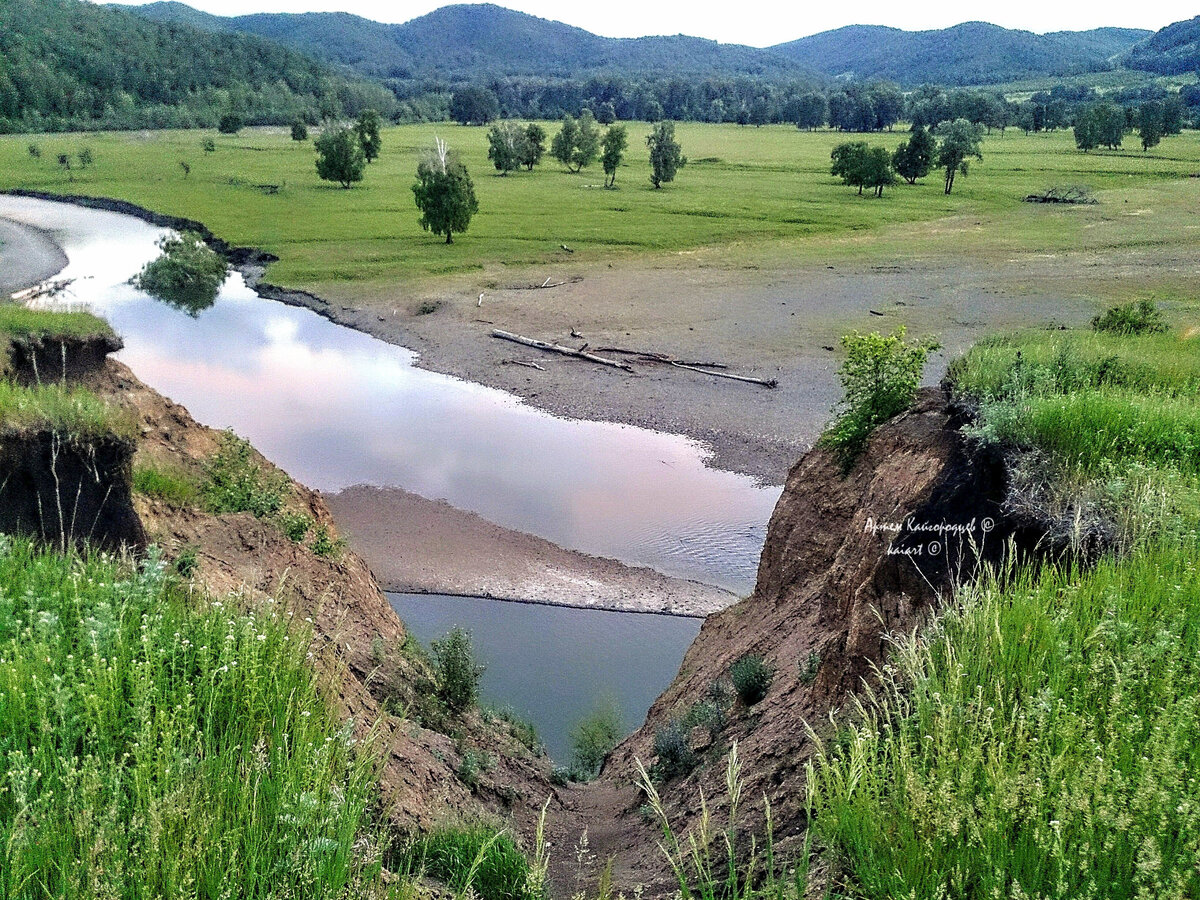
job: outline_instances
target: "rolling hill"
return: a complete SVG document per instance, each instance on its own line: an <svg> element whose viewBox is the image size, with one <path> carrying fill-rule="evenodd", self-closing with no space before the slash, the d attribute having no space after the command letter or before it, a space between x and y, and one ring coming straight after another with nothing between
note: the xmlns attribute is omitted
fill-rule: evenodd
<svg viewBox="0 0 1200 900"><path fill-rule="evenodd" d="M1123 61L1128 68L1168 75L1176 75L1200 70L1200 15L1192 19L1174 23L1146 38L1130 49Z"/></svg>

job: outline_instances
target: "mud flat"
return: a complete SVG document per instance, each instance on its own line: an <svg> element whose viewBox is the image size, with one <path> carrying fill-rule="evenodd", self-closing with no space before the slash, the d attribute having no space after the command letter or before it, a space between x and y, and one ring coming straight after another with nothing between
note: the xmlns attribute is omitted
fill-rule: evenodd
<svg viewBox="0 0 1200 900"><path fill-rule="evenodd" d="M49 233L27 225L0 218L0 300L7 299L9 294L38 283L58 273L68 264L68 258Z"/></svg>

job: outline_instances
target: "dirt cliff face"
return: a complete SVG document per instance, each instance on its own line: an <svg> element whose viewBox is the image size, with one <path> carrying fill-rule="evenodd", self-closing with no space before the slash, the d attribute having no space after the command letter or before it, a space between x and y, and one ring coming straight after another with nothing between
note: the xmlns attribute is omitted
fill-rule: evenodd
<svg viewBox="0 0 1200 900"><path fill-rule="evenodd" d="M643 882L667 890L653 829L637 815L642 800L631 786L639 759L648 767L654 762L654 732L707 698L713 681L727 678L730 666L746 653L760 655L775 671L766 696L752 707L736 701L725 726L714 737L691 731L700 763L690 774L667 781L660 789L674 822L685 827L697 821L701 789L713 808L723 809L725 760L730 743L737 741L745 778L743 823L748 830L761 832L763 795L771 801L777 837L785 843L803 832L806 823L804 766L812 751L806 727L828 728L829 718L887 657L888 634L910 631L939 603L939 597L984 556L997 557L1011 530L1000 512L1006 484L1001 460L980 454L961 434L959 417L942 391L924 391L915 407L878 430L848 474L828 450L815 448L793 467L771 521L753 595L707 621L686 655L676 680L651 708L644 725L612 753L602 777L609 793L606 807L593 797L579 798L574 813L585 821L610 815L623 821L622 827L604 829L603 847L591 840L596 856L616 855L622 883Z"/></svg>
<svg viewBox="0 0 1200 900"><path fill-rule="evenodd" d="M114 335L97 335L85 337L55 336L31 336L12 339L8 354L8 375L19 384L31 385L62 381L79 381L101 371L105 365L108 355L123 348L123 342Z"/></svg>

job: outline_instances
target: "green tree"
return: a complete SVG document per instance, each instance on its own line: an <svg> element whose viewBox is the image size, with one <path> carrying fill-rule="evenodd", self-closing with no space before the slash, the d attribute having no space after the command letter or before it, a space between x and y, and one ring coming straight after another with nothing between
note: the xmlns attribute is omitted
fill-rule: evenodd
<svg viewBox="0 0 1200 900"><path fill-rule="evenodd" d="M877 198L881 198L885 187L894 184L896 180L896 176L892 163L892 154L883 147L875 147L869 149L863 159L863 186L873 189Z"/></svg>
<svg viewBox="0 0 1200 900"><path fill-rule="evenodd" d="M577 121L569 115L564 117L562 127L551 143L551 154L571 171L577 173L596 159L600 146L600 133L590 110L585 110Z"/></svg>
<svg viewBox="0 0 1200 900"><path fill-rule="evenodd" d="M365 109L359 115L355 124L354 128L359 140L365 160L369 163L379 156L382 145L381 129L382 121L380 114L375 109Z"/></svg>
<svg viewBox="0 0 1200 900"><path fill-rule="evenodd" d="M218 131L223 134L236 134L240 131L244 124L241 116L237 113L233 111L229 111L222 114L219 120L218 127Z"/></svg>
<svg viewBox="0 0 1200 900"><path fill-rule="evenodd" d="M300 142L308 140L308 129L306 124L302 119L297 119L291 126L291 137L293 141Z"/></svg>
<svg viewBox="0 0 1200 900"><path fill-rule="evenodd" d="M604 134L601 158L602 166L606 176L606 187L610 188L614 187L618 169L622 162L627 145L627 136L626 127L619 125L611 125Z"/></svg>
<svg viewBox="0 0 1200 900"><path fill-rule="evenodd" d="M618 120L613 102L606 102L599 105L596 110L596 118L598 123L607 126L613 124Z"/></svg>
<svg viewBox="0 0 1200 900"><path fill-rule="evenodd" d="M570 114L564 116L559 131L552 140L550 149L551 155L563 165L569 169L571 165L572 156L578 133L578 123Z"/></svg>
<svg viewBox="0 0 1200 900"><path fill-rule="evenodd" d="M526 164L529 154L527 131L515 123L507 122L493 125L488 131L488 158L493 161L495 168L504 176Z"/></svg>
<svg viewBox="0 0 1200 900"><path fill-rule="evenodd" d="M1082 114L1091 120L1097 144L1112 150L1120 148L1127 128L1127 124L1124 111L1120 108L1110 103L1098 103Z"/></svg>
<svg viewBox="0 0 1200 900"><path fill-rule="evenodd" d="M957 174L968 175L969 158L982 159L981 144L983 136L981 127L961 118L940 127L941 141L936 156L936 166L945 170L945 194L950 195Z"/></svg>
<svg viewBox="0 0 1200 900"><path fill-rule="evenodd" d="M1141 106L1138 114L1139 118L1139 131L1143 152L1159 144L1164 132L1163 104L1158 102L1147 102Z"/></svg>
<svg viewBox="0 0 1200 900"><path fill-rule="evenodd" d="M589 781L599 774L605 759L621 739L623 730L620 712L615 701L610 697L604 697L597 704L595 709L571 728L569 735L571 746L571 777L578 781Z"/></svg>
<svg viewBox="0 0 1200 900"><path fill-rule="evenodd" d="M317 152L316 167L319 177L324 180L340 183L342 187L348 189L354 183L362 180L366 161L362 146L356 131L345 127L327 127L315 142L314 146Z"/></svg>
<svg viewBox="0 0 1200 900"><path fill-rule="evenodd" d="M893 164L896 172L910 184L915 184L916 179L925 177L931 170L936 149L936 139L923 126L914 126L909 139L898 146L893 156Z"/></svg>
<svg viewBox="0 0 1200 900"><path fill-rule="evenodd" d="M1073 130L1074 137L1077 148L1085 152L1095 149L1099 143L1098 134L1095 119L1089 111L1083 111L1077 117Z"/></svg>
<svg viewBox="0 0 1200 900"><path fill-rule="evenodd" d="M525 155L521 162L530 172L540 162L545 152L546 131L536 123L530 123L525 130L526 141L525 146Z"/></svg>
<svg viewBox="0 0 1200 900"><path fill-rule="evenodd" d="M649 149L651 172L650 179L656 190L663 184L673 181L679 169L686 164L686 158L682 154L680 145L675 139L674 123L670 121L661 121L654 125L650 134L647 138L647 145Z"/></svg>
<svg viewBox="0 0 1200 900"><path fill-rule="evenodd" d="M864 162L869 149L866 141L855 141L838 144L831 152L831 174L842 179L843 183L849 186L858 187L860 196L863 190L865 169Z"/></svg>
<svg viewBox="0 0 1200 900"><path fill-rule="evenodd" d="M451 117L461 124L487 125L499 116L499 103L496 95L489 89L473 86L468 86L454 92L450 106Z"/></svg>
<svg viewBox="0 0 1200 900"><path fill-rule="evenodd" d="M421 213L420 223L423 229L438 235L445 235L447 245L453 243L452 234L466 232L473 214L479 210L471 179L465 166L449 150L439 138L436 152L429 155L418 164L417 181L412 187L416 204Z"/></svg>
<svg viewBox="0 0 1200 900"><path fill-rule="evenodd" d="M431 645L435 660L438 677L439 696L452 713L462 713L474 706L478 695L478 683L486 668L476 662L470 633L456 626L441 639L433 641Z"/></svg>

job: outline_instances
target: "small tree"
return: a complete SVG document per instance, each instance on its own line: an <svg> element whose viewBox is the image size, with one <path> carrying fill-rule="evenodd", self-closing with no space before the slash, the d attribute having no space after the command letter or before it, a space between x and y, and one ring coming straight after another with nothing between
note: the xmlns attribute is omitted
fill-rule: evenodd
<svg viewBox="0 0 1200 900"><path fill-rule="evenodd" d="M606 177L606 187L614 188L618 169L622 162L627 145L627 136L626 127L619 125L612 125L606 130L603 140L601 160Z"/></svg>
<svg viewBox="0 0 1200 900"><path fill-rule="evenodd" d="M882 198L884 187L895 184L896 176L892 164L892 155L883 147L875 147L868 150L862 161L863 165L862 182L864 187L873 188L876 198Z"/></svg>
<svg viewBox="0 0 1200 900"><path fill-rule="evenodd" d="M868 144L864 141L844 142L835 146L831 152L831 174L842 179L843 183L849 186L858 187L858 192L861 196L864 184L865 168L865 159L868 152Z"/></svg>
<svg viewBox="0 0 1200 900"><path fill-rule="evenodd" d="M59 166L69 177L69 181L73 182L73 178L72 163L70 155L66 153L59 153L57 156L57 162Z"/></svg>
<svg viewBox="0 0 1200 900"><path fill-rule="evenodd" d="M218 125L218 131L223 134L236 134L240 131L244 124L241 116L237 113L233 111L229 111L221 115Z"/></svg>
<svg viewBox="0 0 1200 900"><path fill-rule="evenodd" d="M319 177L325 180L339 183L346 189L363 178L366 160L358 135L355 130L343 127L331 127L324 130L314 145L317 152L316 167Z"/></svg>
<svg viewBox="0 0 1200 900"><path fill-rule="evenodd" d="M925 177L931 170L937 146L936 140L925 127L917 125L913 128L909 139L899 145L893 156L893 164L896 172L910 184L915 184L916 179Z"/></svg>
<svg viewBox="0 0 1200 900"><path fill-rule="evenodd" d="M479 210L471 179L465 166L450 153L444 142L439 139L436 151L421 161L417 170L417 181L412 188L417 206L421 213L420 223L423 229L438 235L445 235L447 245L453 243L452 233L466 231L472 215Z"/></svg>
<svg viewBox="0 0 1200 900"><path fill-rule="evenodd" d="M308 141L308 129L306 124L303 120L297 119L291 126L291 140L298 142Z"/></svg>
<svg viewBox="0 0 1200 900"><path fill-rule="evenodd" d="M564 166L570 169L573 152L578 134L578 122L568 114L563 117L562 123L559 131L552 140L550 150L552 156Z"/></svg>
<svg viewBox="0 0 1200 900"><path fill-rule="evenodd" d="M356 121L355 128L365 159L368 164L378 157L382 146L381 129L382 121L379 113L372 109L366 109L361 112Z"/></svg>
<svg viewBox="0 0 1200 900"><path fill-rule="evenodd" d="M436 662L439 696L451 712L458 714L466 711L476 704L478 693L478 683L486 668L476 662L470 633L456 626L442 639L433 641L431 646Z"/></svg>
<svg viewBox="0 0 1200 900"><path fill-rule="evenodd" d="M77 157L81 168L86 169L90 167L94 164L94 158L91 149L86 147L78 152Z"/></svg>
<svg viewBox="0 0 1200 900"><path fill-rule="evenodd" d="M525 129L513 122L494 124L488 132L489 151L488 158L493 161L495 168L504 176L525 164L529 156L528 137Z"/></svg>
<svg viewBox="0 0 1200 900"><path fill-rule="evenodd" d="M598 105L595 114L597 122L602 125L608 126L613 124L617 121L617 117L614 104L611 102L606 102Z"/></svg>
<svg viewBox="0 0 1200 900"><path fill-rule="evenodd" d="M571 744L571 777L578 781L588 781L599 775L604 760L621 739L623 730L620 712L612 698L602 698L595 710L571 728L569 735Z"/></svg>
<svg viewBox="0 0 1200 900"><path fill-rule="evenodd" d="M686 164L686 158L682 154L680 145L675 139L674 123L670 121L662 121L653 126L651 133L647 138L647 145L650 151L651 181L656 190L663 184L673 181L679 169Z"/></svg>
<svg viewBox="0 0 1200 900"><path fill-rule="evenodd" d="M591 110L585 110L577 121L569 115L564 117L562 127L552 142L551 153L571 171L577 173L596 160L600 148L600 133Z"/></svg>
<svg viewBox="0 0 1200 900"><path fill-rule="evenodd" d="M1151 148L1159 144L1164 133L1163 104L1158 102L1149 102L1142 105L1139 111L1139 131L1143 152L1147 152Z"/></svg>
<svg viewBox="0 0 1200 900"><path fill-rule="evenodd" d="M945 170L945 195L951 193L956 175L960 173L965 177L968 173L969 158L982 159L981 144L983 136L982 127L960 118L944 126L941 130L942 140L937 152L936 166Z"/></svg>
<svg viewBox="0 0 1200 900"><path fill-rule="evenodd" d="M546 131L536 123L530 123L525 130L526 141L525 146L525 153L522 163L530 172L539 163L545 152Z"/></svg>
<svg viewBox="0 0 1200 900"><path fill-rule="evenodd" d="M1097 147L1099 142L1096 124L1093 116L1087 110L1078 115L1073 131L1075 142L1078 149L1087 152Z"/></svg>

